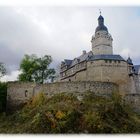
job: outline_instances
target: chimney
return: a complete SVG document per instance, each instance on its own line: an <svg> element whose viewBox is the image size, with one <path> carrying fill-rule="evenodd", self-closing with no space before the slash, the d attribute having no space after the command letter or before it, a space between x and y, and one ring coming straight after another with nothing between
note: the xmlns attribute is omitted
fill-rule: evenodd
<svg viewBox="0 0 140 140"><path fill-rule="evenodd" d="M84 51L83 49L83 55L87 54L86 53L85 49Z"/></svg>

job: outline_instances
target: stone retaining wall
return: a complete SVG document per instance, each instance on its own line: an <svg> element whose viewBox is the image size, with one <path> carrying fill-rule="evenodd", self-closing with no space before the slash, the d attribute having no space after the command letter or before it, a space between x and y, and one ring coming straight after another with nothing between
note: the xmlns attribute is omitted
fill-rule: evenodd
<svg viewBox="0 0 140 140"><path fill-rule="evenodd" d="M100 95L110 96L113 92L118 92L118 87L116 84L108 82L97 82L87 81L83 81L81 82L61 82L44 84L40 85L42 84L29 83L17 82L10 82L8 83L7 98L7 109L13 109L19 107L20 107L20 105L24 104L30 99L34 96L39 93L43 93L48 96L51 96L58 93L72 93L76 95L76 96L80 96L85 93L89 91L94 93Z"/></svg>

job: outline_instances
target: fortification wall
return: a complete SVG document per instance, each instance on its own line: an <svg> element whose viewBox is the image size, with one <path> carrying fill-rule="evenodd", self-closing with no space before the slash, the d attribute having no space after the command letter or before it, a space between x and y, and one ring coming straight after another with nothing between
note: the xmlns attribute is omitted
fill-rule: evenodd
<svg viewBox="0 0 140 140"><path fill-rule="evenodd" d="M127 104L131 107L132 107L133 110L140 113L140 89L138 76L134 75L133 76L129 76L129 79L127 84L125 85L119 85L119 90L121 95L122 92L120 91L124 91L127 92L123 95L123 99L125 103L126 104Z"/></svg>
<svg viewBox="0 0 140 140"><path fill-rule="evenodd" d="M116 84L105 82L95 82L87 81L84 81L80 82L67 82L55 83L49 84L37 85L35 88L35 94L40 93L38 92L42 92L46 94L47 95L52 95L58 93L84 93L88 91L93 92L96 94L99 94L104 95L102 94L108 95L112 94L112 92L116 90L116 91L118 90L118 86Z"/></svg>
<svg viewBox="0 0 140 140"><path fill-rule="evenodd" d="M19 82L10 82L9 84L8 82L7 95L7 108L8 110L13 108L13 111L15 107L17 108L19 107L20 109L20 105L22 106L24 104L34 95L34 88L36 85L35 83L25 82L27 83Z"/></svg>
<svg viewBox="0 0 140 140"><path fill-rule="evenodd" d="M130 90L128 86L129 79L128 74L127 63L123 61L115 61L111 60L113 61L107 60L100 60L96 61L91 61L87 63L87 80L91 81L94 80L94 81L111 82L118 84L120 89L119 90L121 94L125 94L129 92Z"/></svg>
<svg viewBox="0 0 140 140"><path fill-rule="evenodd" d="M134 111L139 112L140 112L140 94L126 94L124 98L125 103L126 103L133 108Z"/></svg>
<svg viewBox="0 0 140 140"><path fill-rule="evenodd" d="M87 81L83 81L81 82L60 82L56 83L46 84L41 85L41 84L28 83L16 82L8 83L7 98L7 109L13 109L18 107L23 104L24 104L35 95L39 93L45 93L45 95L50 96L51 96L58 93L72 93L76 95L77 96L81 96L86 92L88 91L93 92L96 94L104 96L109 96L114 92L118 93L118 87L116 84L107 82L97 82Z"/></svg>

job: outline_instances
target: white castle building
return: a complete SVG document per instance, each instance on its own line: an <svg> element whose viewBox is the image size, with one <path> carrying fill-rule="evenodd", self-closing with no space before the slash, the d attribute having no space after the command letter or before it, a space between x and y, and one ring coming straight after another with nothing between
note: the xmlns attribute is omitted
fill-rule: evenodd
<svg viewBox="0 0 140 140"><path fill-rule="evenodd" d="M98 25L95 31L95 33L92 37L91 41L92 45L92 50L89 52L83 51L82 55L71 60L65 59L61 64L60 77L60 81L95 81L108 82L112 82L117 84L120 85L120 89L123 88L122 92L124 92L124 88L125 88L125 92L130 93L136 93L140 91L140 65L133 65L132 61L129 57L126 61L123 57L118 54L113 54L113 44L112 46L113 39L107 28L104 24L104 19L102 15L101 14L98 18Z"/></svg>

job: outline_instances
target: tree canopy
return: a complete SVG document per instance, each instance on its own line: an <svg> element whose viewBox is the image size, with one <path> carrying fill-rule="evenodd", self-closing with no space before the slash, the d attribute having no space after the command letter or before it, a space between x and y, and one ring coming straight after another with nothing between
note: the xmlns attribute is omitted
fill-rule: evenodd
<svg viewBox="0 0 140 140"><path fill-rule="evenodd" d="M0 113L5 111L6 109L6 103L7 89L7 83L1 82L0 82Z"/></svg>
<svg viewBox="0 0 140 140"><path fill-rule="evenodd" d="M4 76L6 73L6 69L3 63L0 62L0 78Z"/></svg>
<svg viewBox="0 0 140 140"><path fill-rule="evenodd" d="M37 55L33 54L32 55L28 55L26 54L21 62L20 66L20 70L23 72L19 75L19 80L22 81L27 81L31 82L44 83L44 81L50 79L50 77L54 75L55 74L55 70L53 68L49 68L49 64L50 65L52 61L52 57L48 55L46 55L42 57L37 57Z"/></svg>

